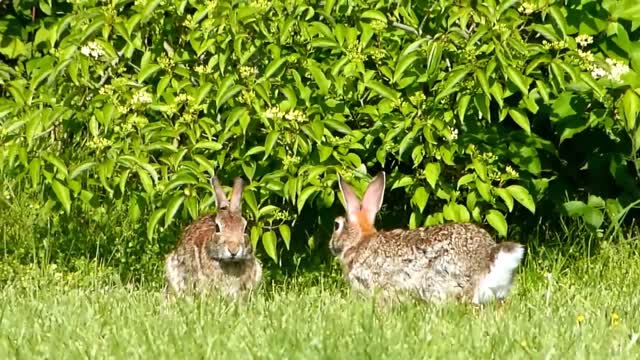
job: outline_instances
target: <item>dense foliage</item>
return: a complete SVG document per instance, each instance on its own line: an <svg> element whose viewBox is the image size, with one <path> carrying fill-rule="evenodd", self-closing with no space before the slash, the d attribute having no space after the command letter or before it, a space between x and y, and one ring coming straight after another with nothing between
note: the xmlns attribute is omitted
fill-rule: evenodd
<svg viewBox="0 0 640 360"><path fill-rule="evenodd" d="M69 253L74 246L87 253L101 241L112 245L111 255L135 264L129 254L161 256L173 243L181 226L214 206L208 178L215 173L228 184L238 174L246 179L244 203L253 242L276 262L310 252L323 258L334 215L342 212L336 181L339 173L362 190L370 176L383 169L388 173L387 196L380 221L382 226L419 226L451 221L486 222L505 237L509 217L553 219L562 214L582 217L594 229L617 224L640 197L640 120L640 8L635 1L510 1L262 0L250 1L126 0L18 1L4 4L0 22L0 164L3 214L22 226L32 221L60 234L74 232L81 237L58 247ZM30 219L16 209L33 208ZM121 228L119 240L107 236Z"/></svg>

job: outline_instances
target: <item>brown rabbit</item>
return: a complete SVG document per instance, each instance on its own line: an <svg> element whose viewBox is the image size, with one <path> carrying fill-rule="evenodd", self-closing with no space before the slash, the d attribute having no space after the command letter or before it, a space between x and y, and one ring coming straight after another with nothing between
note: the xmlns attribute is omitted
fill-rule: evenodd
<svg viewBox="0 0 640 360"><path fill-rule="evenodd" d="M255 257L250 239L245 233L247 222L243 217L241 211L241 200L243 184L242 179L238 178L234 179L233 192L229 202L215 175L211 181L214 190L218 210L216 215L204 215L185 228L176 250L167 257L165 264L166 278L165 297L168 298L170 292L177 294L194 291L200 293L212 290L220 292L224 295L234 297L238 295L243 291L252 289L260 283L262 276L262 270L261 263Z"/></svg>
<svg viewBox="0 0 640 360"><path fill-rule="evenodd" d="M374 290L381 291L382 300L392 300L388 296L409 295L433 302L441 302L451 298L481 304L493 299L504 299L509 293L512 286L514 271L524 255L524 246L513 242L496 243L487 231L477 225L468 223L445 224L411 230L397 229L389 231L377 231L374 225L375 218L382 205L385 186L385 175L382 171L368 185L361 203L351 187L339 176L339 184L346 206L347 216L336 218L334 231L329 245L332 252L341 262L345 276L355 290L370 295Z"/></svg>

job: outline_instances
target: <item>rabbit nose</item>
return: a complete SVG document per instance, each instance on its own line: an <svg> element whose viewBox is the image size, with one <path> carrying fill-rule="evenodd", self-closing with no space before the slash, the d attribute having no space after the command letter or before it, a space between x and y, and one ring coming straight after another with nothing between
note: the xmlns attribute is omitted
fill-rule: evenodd
<svg viewBox="0 0 640 360"><path fill-rule="evenodd" d="M230 246L232 247L228 247L227 249L231 257L235 257L238 253L240 249L239 247L235 246Z"/></svg>

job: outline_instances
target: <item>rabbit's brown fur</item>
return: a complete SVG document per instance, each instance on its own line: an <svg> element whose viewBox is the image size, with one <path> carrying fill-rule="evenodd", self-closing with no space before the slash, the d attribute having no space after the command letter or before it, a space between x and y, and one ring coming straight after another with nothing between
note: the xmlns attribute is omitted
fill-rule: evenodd
<svg viewBox="0 0 640 360"><path fill-rule="evenodd" d="M204 215L185 228L177 247L167 258L165 264L166 279L167 285L165 291L167 298L171 293L182 294L186 292L196 292L219 291L224 295L235 297L245 290L249 290L255 287L260 283L262 276L262 268L260 263L254 256L251 242L245 232L247 221L242 217L241 209L242 180L237 177L234 183L231 201L228 201L216 177L212 177L212 185L215 191L218 210L216 215Z"/></svg>
<svg viewBox="0 0 640 360"><path fill-rule="evenodd" d="M488 232L477 225L465 223L440 225L412 230L397 229L389 231L377 231L373 225L375 217L381 206L384 192L384 173L380 173L369 185L361 203L349 185L339 178L340 187L346 204L347 216L336 218L336 226L330 242L331 251L340 259L345 276L354 289L370 295L374 290L381 290L383 295L409 294L427 300L437 302L452 298L482 303L494 298L502 299L508 295L512 283L513 271L520 261L524 251L522 245L511 242L496 244Z"/></svg>

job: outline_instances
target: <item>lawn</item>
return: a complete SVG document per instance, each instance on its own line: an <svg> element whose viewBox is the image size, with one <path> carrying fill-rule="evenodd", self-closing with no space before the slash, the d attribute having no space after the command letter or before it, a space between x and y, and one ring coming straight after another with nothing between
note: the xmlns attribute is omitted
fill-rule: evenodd
<svg viewBox="0 0 640 360"><path fill-rule="evenodd" d="M640 262L638 241L628 241L616 244L604 243L589 258L567 250L538 249L530 254L520 271L516 286L509 301L501 306L491 305L483 308L454 304L439 307L416 303L408 303L392 308L378 308L370 301L352 296L339 279L331 274L306 274L278 284L266 286L249 301L231 304L217 299L184 300L167 305L163 304L158 284L137 286L105 285L97 280L93 285L74 285L58 276L44 275L40 278L16 280L5 285L0 294L0 359L48 358L52 359L101 358L120 359L339 359L486 359L490 358L581 359L640 358L640 346L637 342L640 331Z"/></svg>

